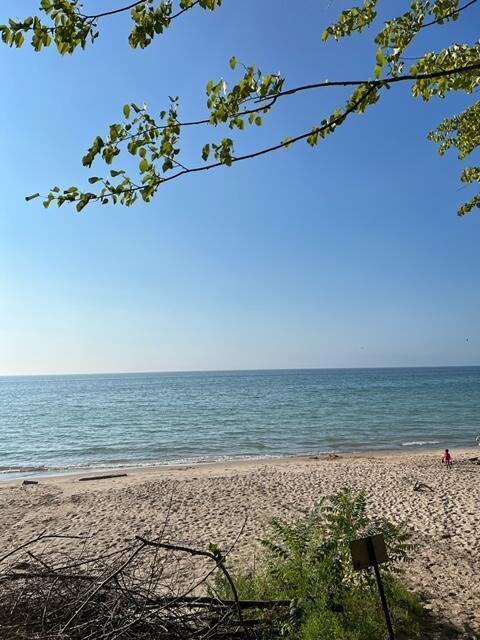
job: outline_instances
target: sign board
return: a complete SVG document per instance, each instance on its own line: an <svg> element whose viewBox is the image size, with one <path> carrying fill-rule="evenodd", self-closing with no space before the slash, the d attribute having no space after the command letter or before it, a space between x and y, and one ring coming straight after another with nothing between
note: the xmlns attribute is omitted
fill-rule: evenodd
<svg viewBox="0 0 480 640"><path fill-rule="evenodd" d="M378 565L389 560L388 559L384 538L382 534L378 534L373 536L356 540L351 542L350 546L354 570L359 570L368 568L375 565L375 560Z"/></svg>

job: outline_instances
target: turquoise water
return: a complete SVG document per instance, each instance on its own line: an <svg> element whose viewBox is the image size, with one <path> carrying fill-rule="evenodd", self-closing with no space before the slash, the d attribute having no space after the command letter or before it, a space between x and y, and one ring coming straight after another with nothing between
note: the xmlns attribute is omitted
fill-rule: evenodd
<svg viewBox="0 0 480 640"><path fill-rule="evenodd" d="M338 452L475 446L475 438L480 432L480 367L450 368L310 370L15 377L0 377L0 473L7 474L38 470L68 470L76 468L217 460L239 457L261 457L324 452Z"/></svg>

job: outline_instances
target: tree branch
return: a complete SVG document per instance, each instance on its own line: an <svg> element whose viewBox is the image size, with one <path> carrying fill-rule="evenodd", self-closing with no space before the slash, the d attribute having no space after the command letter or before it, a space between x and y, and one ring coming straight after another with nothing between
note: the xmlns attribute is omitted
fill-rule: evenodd
<svg viewBox="0 0 480 640"><path fill-rule="evenodd" d="M330 87L367 85L376 87L380 87L406 81L415 81L427 79L432 79L440 77L447 76L470 71L480 69L480 62L471 65L421 74L408 74L400 76L395 76L383 79L375 80L357 80L335 81L327 81L299 86L268 96L275 99L300 92L313 89Z"/></svg>
<svg viewBox="0 0 480 640"><path fill-rule="evenodd" d="M231 164L265 155L277 150L287 147L311 136L312 135L319 134L335 127L345 121L349 115L357 110L367 99L372 93L378 89L377 84L372 84L362 96L348 107L345 112L321 126L272 146L241 156L231 158ZM172 175L165 178L159 178L158 183L154 186L157 188L162 184L178 178L183 175L206 171L221 166L225 166L225 162L220 161L197 167L183 169ZM137 186L123 190L123 192L117 192L111 191L102 195L95 195L95 197L91 197L91 201L97 201L127 193L131 194L148 188L148 185L137 185ZM82 194L77 198L72 198L69 202L79 202L82 198Z"/></svg>
<svg viewBox="0 0 480 640"><path fill-rule="evenodd" d="M138 133L130 134L114 142L120 143L141 136L147 133L161 131L175 127L188 127L212 124L209 118L205 119L182 122L177 121L171 124L155 126L146 128ZM231 118L234 118L249 115L253 113L259 113L271 108L275 104L277 97L275 96L270 101L270 97L267 97L269 101L268 104L263 104L255 108L245 110L232 114ZM251 101L253 98L249 98L243 102ZM255 98L256 102L259 99ZM260 100L265 100L265 97Z"/></svg>
<svg viewBox="0 0 480 640"><path fill-rule="evenodd" d="M464 5L448 13L444 16L438 18L428 23L423 24L420 28L421 29L437 24L441 23L445 20L458 14L471 6L477 2L477 0L471 0Z"/></svg>
<svg viewBox="0 0 480 640"><path fill-rule="evenodd" d="M79 15L83 18L90 20L90 19L95 20L99 18L113 15L128 11L142 4L145 4L146 0L138 0L127 6L122 7L117 9L101 13L94 15L86 15L79 13Z"/></svg>
<svg viewBox="0 0 480 640"><path fill-rule="evenodd" d="M113 10L93 15L78 14L83 18L87 20L95 20L99 18L110 16L130 10L142 4L145 4L146 0L137 0L137 1L127 6ZM195 6L199 4L199 0L195 0L190 7L182 9L175 14L168 19L172 20L178 17Z"/></svg>
<svg viewBox="0 0 480 640"><path fill-rule="evenodd" d="M256 96L245 99L244 104L250 101L259 102L269 100L268 104L262 104L256 108L244 110L231 115L231 119L255 113L261 112L272 107L279 98L310 90L322 88L358 86L365 85L370 87L379 88L396 83L407 81L415 81L452 75L477 69L480 69L480 62L472 65L450 69L443 69L438 71L420 74L411 74L376 80L354 80L326 81L317 83L313 83L296 87L260 98ZM212 124L209 118L156 126L147 128L138 133L131 134L115 141L117 143L121 143L142 136L151 132L155 132L165 130L174 127L188 127ZM188 171L202 170L200 169L189 169ZM308 137L308 133L301 137ZM172 178L168 178L163 181L165 181Z"/></svg>

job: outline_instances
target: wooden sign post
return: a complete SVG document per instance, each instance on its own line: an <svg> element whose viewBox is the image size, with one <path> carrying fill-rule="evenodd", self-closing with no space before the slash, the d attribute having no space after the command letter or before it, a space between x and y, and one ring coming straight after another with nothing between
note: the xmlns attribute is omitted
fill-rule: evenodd
<svg viewBox="0 0 480 640"><path fill-rule="evenodd" d="M379 567L379 564L389 561L382 533L377 535L352 541L350 545L354 569L359 570L365 569L373 566L376 578L389 636L389 640L395 640L391 618L387 602Z"/></svg>

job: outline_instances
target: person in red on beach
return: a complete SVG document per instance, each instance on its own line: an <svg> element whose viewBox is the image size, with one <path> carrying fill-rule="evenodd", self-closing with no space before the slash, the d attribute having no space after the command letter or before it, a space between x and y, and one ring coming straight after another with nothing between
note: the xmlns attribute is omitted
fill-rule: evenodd
<svg viewBox="0 0 480 640"><path fill-rule="evenodd" d="M452 459L449 449L445 449L445 451L442 457L442 463L446 464L447 468L450 468L452 465Z"/></svg>

